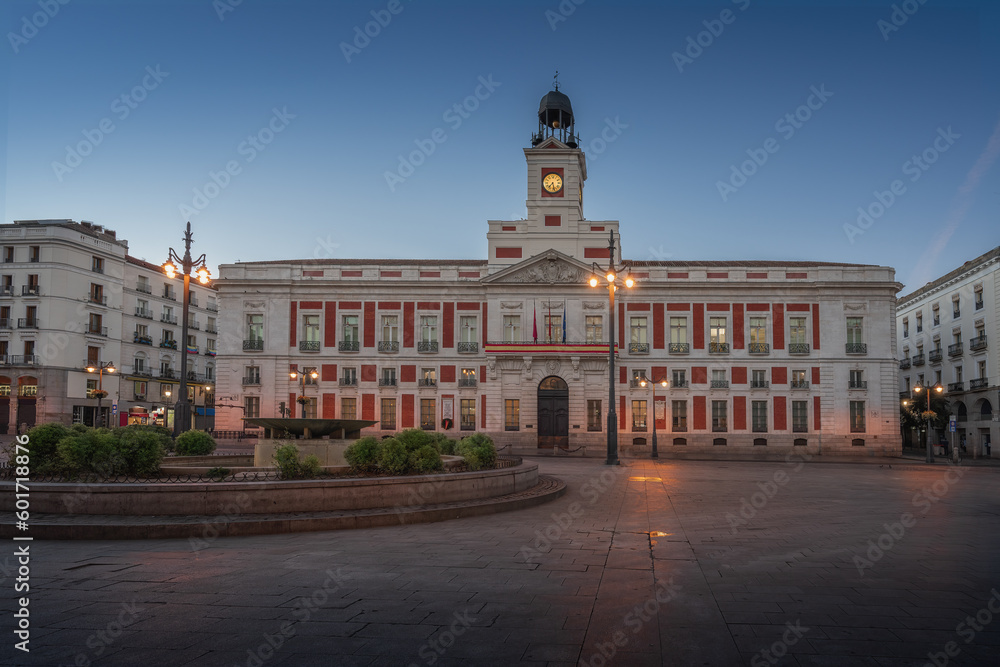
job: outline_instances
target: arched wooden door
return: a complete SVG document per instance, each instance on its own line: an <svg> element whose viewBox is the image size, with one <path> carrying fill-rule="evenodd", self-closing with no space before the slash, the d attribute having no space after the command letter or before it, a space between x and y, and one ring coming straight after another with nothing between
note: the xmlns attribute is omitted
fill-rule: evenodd
<svg viewBox="0 0 1000 667"><path fill-rule="evenodd" d="M538 448L555 448L568 449L568 385L563 379L557 376L550 376L543 379L538 386Z"/></svg>

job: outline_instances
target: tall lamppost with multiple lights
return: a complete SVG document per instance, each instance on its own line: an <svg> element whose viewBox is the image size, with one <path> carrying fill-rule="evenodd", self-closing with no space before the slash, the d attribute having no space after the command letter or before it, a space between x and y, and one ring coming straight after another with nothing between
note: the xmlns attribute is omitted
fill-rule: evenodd
<svg viewBox="0 0 1000 667"><path fill-rule="evenodd" d="M201 284L209 284L210 273L207 267L205 254L192 261L191 252L192 235L190 222L187 222L184 238L184 256L179 256L173 248L169 249L168 259L163 265L163 269L167 276L172 279L180 272L183 277L181 362L180 387L175 409L174 432L175 437L183 431L191 429L190 403L188 399L187 370L187 344L189 321L190 283L192 270L194 270Z"/></svg>
<svg viewBox="0 0 1000 667"><path fill-rule="evenodd" d="M297 401L301 406L301 418L305 418L306 404L308 400L305 394L305 386L307 377L315 381L319 376L317 369L313 368L304 368L300 371L294 370L289 373L289 377L294 380L298 378L300 386L300 392Z"/></svg>
<svg viewBox="0 0 1000 667"><path fill-rule="evenodd" d="M95 394L97 398L97 418L95 421L95 426L106 426L101 407L102 398L108 393L103 390L103 372L113 373L117 371L112 361L108 362L99 362L90 364L86 367L86 371L90 373L98 372L99 376L99 385Z"/></svg>
<svg viewBox="0 0 1000 667"><path fill-rule="evenodd" d="M932 392L939 394L943 393L943 388L940 384L930 385L917 384L913 389L914 393L919 395L922 391L926 392L927 400L927 409L925 414L927 424L926 429L926 462L930 463L934 462L934 457L933 448L931 440L931 419L933 414L931 410L931 398Z"/></svg>
<svg viewBox="0 0 1000 667"><path fill-rule="evenodd" d="M650 381L646 378L642 377L639 382L640 386L645 387L649 386L652 390L653 420L652 441L652 447L651 458L658 458L658 449L656 425L655 386L659 385L665 388L668 386L668 382L665 378L655 383Z"/></svg>
<svg viewBox="0 0 1000 667"><path fill-rule="evenodd" d="M589 281L590 286L596 288L600 282L598 276L602 274L608 286L609 306L609 403L607 426L607 465L619 465L617 436L618 428L615 400L615 292L620 283L629 289L634 286L634 280L628 274L629 267L625 265L616 268L615 259L615 242L613 229L609 234L609 259L607 271L593 263L594 274Z"/></svg>

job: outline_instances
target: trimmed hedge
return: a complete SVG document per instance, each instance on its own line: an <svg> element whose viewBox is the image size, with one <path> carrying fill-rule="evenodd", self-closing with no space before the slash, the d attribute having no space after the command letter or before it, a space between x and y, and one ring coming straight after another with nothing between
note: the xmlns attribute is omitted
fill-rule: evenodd
<svg viewBox="0 0 1000 667"><path fill-rule="evenodd" d="M216 443L213 437L204 431L190 430L179 435L176 439L176 451L178 455L185 456L199 456L212 454L216 447Z"/></svg>

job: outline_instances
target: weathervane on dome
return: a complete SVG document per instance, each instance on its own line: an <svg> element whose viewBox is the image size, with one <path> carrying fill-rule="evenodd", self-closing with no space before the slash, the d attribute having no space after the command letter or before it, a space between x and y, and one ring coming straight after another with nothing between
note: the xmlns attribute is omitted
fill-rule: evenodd
<svg viewBox="0 0 1000 667"><path fill-rule="evenodd" d="M558 75L559 73L557 69L553 78L554 80L554 90L558 91L559 89Z"/></svg>

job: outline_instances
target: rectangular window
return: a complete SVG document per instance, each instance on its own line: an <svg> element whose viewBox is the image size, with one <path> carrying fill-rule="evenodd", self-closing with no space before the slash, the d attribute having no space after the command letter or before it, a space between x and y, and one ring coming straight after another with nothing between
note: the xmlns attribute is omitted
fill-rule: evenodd
<svg viewBox="0 0 1000 667"><path fill-rule="evenodd" d="M983 292L983 285L978 285L974 287L974 306L975 310L979 310L984 307Z"/></svg>
<svg viewBox="0 0 1000 667"><path fill-rule="evenodd" d="M98 379L86 379L86 398L95 398L94 394L98 389Z"/></svg>
<svg viewBox="0 0 1000 667"><path fill-rule="evenodd" d="M320 316L317 314L305 314L302 322L303 330L304 342L318 343L320 340Z"/></svg>
<svg viewBox="0 0 1000 667"><path fill-rule="evenodd" d="M849 373L850 377L849 382L849 388L859 389L866 388L866 384L864 380L864 370L850 370Z"/></svg>
<svg viewBox="0 0 1000 667"><path fill-rule="evenodd" d="M647 343L647 317L630 317L630 343L644 345Z"/></svg>
<svg viewBox="0 0 1000 667"><path fill-rule="evenodd" d="M672 430L675 432L687 432L688 428L686 409L686 401L678 400L673 400L671 404L672 408Z"/></svg>
<svg viewBox="0 0 1000 667"><path fill-rule="evenodd" d="M859 345L863 343L863 317L846 317L846 323L847 343L850 345Z"/></svg>
<svg viewBox="0 0 1000 667"><path fill-rule="evenodd" d="M904 338L908 337L909 335L909 323L908 318L903 318L903 329L902 334Z"/></svg>
<svg viewBox="0 0 1000 667"><path fill-rule="evenodd" d="M437 316L420 316L420 342L429 343L436 342L438 341L437 330Z"/></svg>
<svg viewBox="0 0 1000 667"><path fill-rule="evenodd" d="M765 388L768 386L767 377L767 370L751 370L751 388Z"/></svg>
<svg viewBox="0 0 1000 667"><path fill-rule="evenodd" d="M102 315L98 314L89 314L89 324L88 333L101 335L103 330L102 323ZM33 319L33 317L29 317L29 319Z"/></svg>
<svg viewBox="0 0 1000 667"><path fill-rule="evenodd" d="M141 338L148 338L148 326L143 324L137 324L135 331L135 336Z"/></svg>
<svg viewBox="0 0 1000 667"><path fill-rule="evenodd" d="M752 413L752 431L756 433L766 433L768 429L767 410L767 401L752 401L751 409Z"/></svg>
<svg viewBox="0 0 1000 667"><path fill-rule="evenodd" d="M865 433L865 401L850 401L850 431L853 433Z"/></svg>
<svg viewBox="0 0 1000 667"><path fill-rule="evenodd" d="M247 337L249 341L262 342L263 340L263 336L264 314L249 314L246 316L247 326Z"/></svg>
<svg viewBox="0 0 1000 667"><path fill-rule="evenodd" d="M647 401L643 400L632 400L632 432L645 432L647 429Z"/></svg>
<svg viewBox="0 0 1000 667"><path fill-rule="evenodd" d="M726 377L726 369L712 369L712 387L725 387L728 383Z"/></svg>
<svg viewBox="0 0 1000 667"><path fill-rule="evenodd" d="M134 394L135 400L140 400L142 401L146 400L147 382L145 381L136 381L133 383L134 387Z"/></svg>
<svg viewBox="0 0 1000 667"><path fill-rule="evenodd" d="M808 401L792 401L792 424L793 432L800 433L808 432Z"/></svg>
<svg viewBox="0 0 1000 667"><path fill-rule="evenodd" d="M672 387L680 388L687 386L686 373L686 369L672 369Z"/></svg>
<svg viewBox="0 0 1000 667"><path fill-rule="evenodd" d="M436 386L436 368L422 368L421 371L420 386Z"/></svg>
<svg viewBox="0 0 1000 667"><path fill-rule="evenodd" d="M380 384L384 386L396 386L397 382L396 371L397 370L393 367L389 368L382 368L382 379Z"/></svg>
<svg viewBox="0 0 1000 667"><path fill-rule="evenodd" d="M505 399L505 431L519 431L519 399Z"/></svg>
<svg viewBox="0 0 1000 667"><path fill-rule="evenodd" d="M356 407L357 399L355 398L345 398L347 397L341 399L341 412L340 419L351 420L357 419Z"/></svg>
<svg viewBox="0 0 1000 667"><path fill-rule="evenodd" d="M92 259L92 271L98 273L104 273L104 259L99 257L93 256Z"/></svg>
<svg viewBox="0 0 1000 667"><path fill-rule="evenodd" d="M29 262L40 262L40 246L29 246Z"/></svg>
<svg viewBox="0 0 1000 667"><path fill-rule="evenodd" d="M505 315L503 318L503 342L521 342L521 317L518 315Z"/></svg>
<svg viewBox="0 0 1000 667"><path fill-rule="evenodd" d="M963 383L963 366L956 366L954 370L955 378L955 383Z"/></svg>
<svg viewBox="0 0 1000 667"><path fill-rule="evenodd" d="M721 317L710 317L710 352L728 352L727 333L727 318Z"/></svg>
<svg viewBox="0 0 1000 667"><path fill-rule="evenodd" d="M922 313L917 313L915 319L916 333L921 333L923 330L923 322Z"/></svg>
<svg viewBox="0 0 1000 667"><path fill-rule="evenodd" d="M359 328L358 323L359 319L359 315L344 315L342 318L343 340L346 342L359 342Z"/></svg>
<svg viewBox="0 0 1000 667"><path fill-rule="evenodd" d="M961 316L960 301L960 297L956 295L953 299L953 318L957 319Z"/></svg>
<svg viewBox="0 0 1000 667"><path fill-rule="evenodd" d="M726 432L728 427L727 416L727 401L712 401L712 430L716 432Z"/></svg>
<svg viewBox="0 0 1000 667"><path fill-rule="evenodd" d="M808 382L806 378L806 370L791 370L791 388L808 388Z"/></svg>
<svg viewBox="0 0 1000 667"><path fill-rule="evenodd" d="M460 387L475 387L477 384L477 372L475 368L462 368L460 373L459 384Z"/></svg>
<svg viewBox="0 0 1000 667"><path fill-rule="evenodd" d="M396 430L396 398L381 398L381 413L380 428L383 430Z"/></svg>
<svg viewBox="0 0 1000 667"><path fill-rule="evenodd" d="M687 333L687 318L683 317L670 317L670 343L675 344L688 344Z"/></svg>
<svg viewBox="0 0 1000 667"><path fill-rule="evenodd" d="M586 316L586 342L589 343L594 344L603 342L603 316Z"/></svg>
<svg viewBox="0 0 1000 667"><path fill-rule="evenodd" d="M591 432L598 432L602 431L602 421L601 400L587 400L587 415L588 425L587 430Z"/></svg>
<svg viewBox="0 0 1000 667"><path fill-rule="evenodd" d="M398 342L398 315L382 315L382 342Z"/></svg>
<svg viewBox="0 0 1000 667"><path fill-rule="evenodd" d="M469 431L475 430L476 422L476 399L460 399L460 430Z"/></svg>
<svg viewBox="0 0 1000 667"><path fill-rule="evenodd" d="M938 304L934 304L932 307L932 325L936 326L940 325L940 310Z"/></svg>
<svg viewBox="0 0 1000 667"><path fill-rule="evenodd" d="M807 344L806 333L806 317L789 317L789 342L793 344Z"/></svg>
<svg viewBox="0 0 1000 667"><path fill-rule="evenodd" d="M434 430L436 417L436 400L432 398L430 399L421 399L420 404L420 425L423 430Z"/></svg>
<svg viewBox="0 0 1000 667"><path fill-rule="evenodd" d="M260 415L260 397L256 396L245 396L244 399L245 403L244 408L244 413L247 418L258 418Z"/></svg>
<svg viewBox="0 0 1000 667"><path fill-rule="evenodd" d="M562 342L562 315L545 315L543 318L543 327L544 325L543 337L546 342Z"/></svg>
<svg viewBox="0 0 1000 667"><path fill-rule="evenodd" d="M983 380L987 378L986 365L986 361L981 359L978 363L978 375L979 379L983 379Z"/></svg>
<svg viewBox="0 0 1000 667"><path fill-rule="evenodd" d="M751 345L763 345L767 343L767 319L763 317L750 317L750 341Z"/></svg>
<svg viewBox="0 0 1000 667"><path fill-rule="evenodd" d="M460 342L467 343L474 343L478 342L477 323L477 317L473 316L462 316L459 318L460 338Z"/></svg>
<svg viewBox="0 0 1000 667"><path fill-rule="evenodd" d="M302 407L303 418L310 419L315 419L317 416L317 397L308 397L306 403Z"/></svg>
<svg viewBox="0 0 1000 667"><path fill-rule="evenodd" d="M100 360L100 348L93 346L87 346L87 363L94 365L98 364Z"/></svg>
<svg viewBox="0 0 1000 667"><path fill-rule="evenodd" d="M342 367L341 374L341 380L340 384L346 386L357 386L357 367Z"/></svg>
<svg viewBox="0 0 1000 667"><path fill-rule="evenodd" d="M244 376L244 384L255 385L260 385L260 368L256 366L246 366Z"/></svg>

